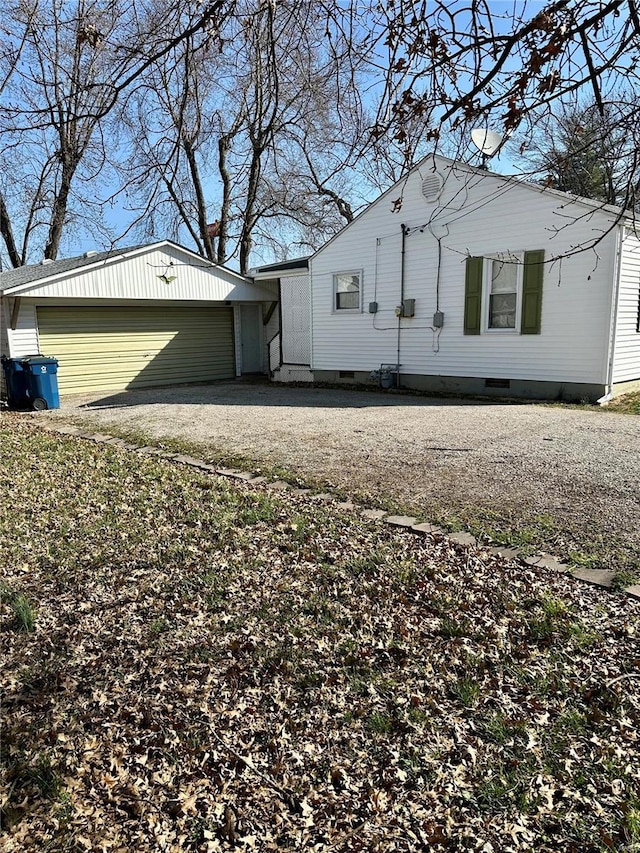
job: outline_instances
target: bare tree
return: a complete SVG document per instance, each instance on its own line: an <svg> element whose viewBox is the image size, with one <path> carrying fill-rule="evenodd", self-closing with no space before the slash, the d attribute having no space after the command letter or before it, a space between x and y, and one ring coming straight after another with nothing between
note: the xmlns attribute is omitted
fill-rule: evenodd
<svg viewBox="0 0 640 853"><path fill-rule="evenodd" d="M183 11L182 4L136 6L135 0L112 0L102 3L92 0L21 0L5 7L7 25L2 54L4 87L0 131L0 153L4 176L0 190L0 231L10 263L15 266L27 262L34 235L43 246L45 258L56 258L64 231L74 214L74 202L82 209L95 197L95 179L104 173L107 157L104 138L105 120L119 99L151 65L191 34L217 26L229 4L224 0L208 3L191 16ZM92 188L85 194L75 189L84 183Z"/></svg>
<svg viewBox="0 0 640 853"><path fill-rule="evenodd" d="M355 168L360 155L358 146L366 134L360 102L350 66L342 61L348 46L337 37L326 45L326 14L311 3L240 3L220 34L218 49L203 49L197 40L185 40L146 73L144 83L126 105L125 120L131 135L133 154L123 171L127 185L133 186L140 217L154 225L162 223L176 235L186 235L200 253L223 262L236 257L242 270L247 270L256 239L262 247L281 256L291 244L318 245L353 216L345 173ZM206 228L215 218L215 248Z"/></svg>
<svg viewBox="0 0 640 853"><path fill-rule="evenodd" d="M382 71L382 92L376 120L376 135L391 133L401 142L413 121L420 120L425 138L439 145L451 128L465 131L474 126L487 125L508 135L523 127L528 116L551 115L556 104L579 96L593 101L601 117L616 90L638 88L637 52L640 47L640 20L636 0L553 0L542 6L532 3L495 4L484 0L472 0L468 3L437 0L414 2L397 1L383 4L370 3L363 14L371 32L367 43L371 65ZM638 124L638 101L618 103L620 120L629 130Z"/></svg>
<svg viewBox="0 0 640 853"><path fill-rule="evenodd" d="M629 92L620 95L613 101L603 103L603 113L595 102L584 103L576 102L557 105L552 116L545 115L526 122L528 126L517 153L531 170L531 176L540 183L580 196L589 198L613 205L636 207L635 198L627 193L638 189L629 177L638 174L638 148L635 128L626 127L626 114L621 109L620 104L630 104L636 96Z"/></svg>

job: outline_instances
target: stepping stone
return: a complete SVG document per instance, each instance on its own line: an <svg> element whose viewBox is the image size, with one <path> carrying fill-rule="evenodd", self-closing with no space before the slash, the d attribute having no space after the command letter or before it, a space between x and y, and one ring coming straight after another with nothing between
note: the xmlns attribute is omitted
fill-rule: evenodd
<svg viewBox="0 0 640 853"><path fill-rule="evenodd" d="M173 461L201 470L209 471L209 465L203 460L197 459L189 456L183 455L175 455L172 457Z"/></svg>
<svg viewBox="0 0 640 853"><path fill-rule="evenodd" d="M448 535L449 540L459 545L476 547L478 543L476 537L467 532L455 532Z"/></svg>
<svg viewBox="0 0 640 853"><path fill-rule="evenodd" d="M420 522L422 523L415 524L411 526L411 530L416 533L421 534L426 534L443 535L444 531L440 528L427 522Z"/></svg>
<svg viewBox="0 0 640 853"><path fill-rule="evenodd" d="M323 502L327 502L335 500L332 494L326 493L318 493L310 495L312 500Z"/></svg>
<svg viewBox="0 0 640 853"><path fill-rule="evenodd" d="M405 528L412 528L416 523L417 519L413 517L401 515L392 515L385 518L385 523L398 527Z"/></svg>
<svg viewBox="0 0 640 853"><path fill-rule="evenodd" d="M584 568L579 568L570 572L574 577L592 584L605 588L611 587L612 582L617 572L606 570L596 570Z"/></svg>
<svg viewBox="0 0 640 853"><path fill-rule="evenodd" d="M635 599L640 599L640 584L635 584L625 588L625 592L632 597L637 598Z"/></svg>
<svg viewBox="0 0 640 853"><path fill-rule="evenodd" d="M281 480L270 482L266 484L267 488L277 491L284 491L290 489L290 484Z"/></svg>
<svg viewBox="0 0 640 853"><path fill-rule="evenodd" d="M486 548L488 552L502 557L508 559L516 559L520 557L520 553L518 549L512 547L504 546L505 547L497 546L490 546Z"/></svg>
<svg viewBox="0 0 640 853"><path fill-rule="evenodd" d="M340 509L351 511L356 509L356 505L349 501L337 502L336 507Z"/></svg>
<svg viewBox="0 0 640 853"><path fill-rule="evenodd" d="M524 562L528 565L534 567L544 568L559 572L565 572L569 570L567 564L548 554L542 554L540 555L529 556L524 558Z"/></svg>
<svg viewBox="0 0 640 853"><path fill-rule="evenodd" d="M263 476L259 475L257 476L252 476L251 480L250 481L252 485L255 484L267 483L267 478Z"/></svg>
<svg viewBox="0 0 640 853"><path fill-rule="evenodd" d="M70 426L58 426L46 424L46 428L56 432L60 434L73 435L78 435L82 433L78 427Z"/></svg>
<svg viewBox="0 0 640 853"><path fill-rule="evenodd" d="M296 488L291 491L291 494L294 495L299 496L303 496L311 494L311 489L307 488Z"/></svg>
<svg viewBox="0 0 640 853"><path fill-rule="evenodd" d="M239 471L227 474L228 477L239 480L248 482L253 480L253 474L250 472Z"/></svg>
<svg viewBox="0 0 640 853"><path fill-rule="evenodd" d="M90 440L98 442L106 442L113 438L112 436L106 434L98 433L88 435Z"/></svg>
<svg viewBox="0 0 640 853"><path fill-rule="evenodd" d="M361 514L368 519L377 520L383 519L387 514L384 510L372 509L364 509Z"/></svg>

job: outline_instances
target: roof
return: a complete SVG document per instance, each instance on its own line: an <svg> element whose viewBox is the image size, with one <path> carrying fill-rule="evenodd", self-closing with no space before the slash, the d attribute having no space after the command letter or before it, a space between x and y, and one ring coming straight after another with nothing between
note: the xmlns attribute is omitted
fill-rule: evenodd
<svg viewBox="0 0 640 853"><path fill-rule="evenodd" d="M0 273L0 292L38 282L85 267L120 259L142 250L167 245L178 249L198 259L201 264L208 267L220 267L230 274L246 282L245 277L234 271L215 263L180 245L169 240L163 240L148 244L141 244L124 248L115 248L100 252L86 252L82 255L75 257L42 262L15 268Z"/></svg>
<svg viewBox="0 0 640 853"><path fill-rule="evenodd" d="M274 273L298 269L308 269L309 263L309 256L303 256L305 257L296 258L280 262L260 266L252 269L250 274L254 275L266 273Z"/></svg>
<svg viewBox="0 0 640 853"><path fill-rule="evenodd" d="M0 273L0 290L4 290L44 279L54 275L75 270L84 266L122 256L130 252L145 247L141 245L118 249L113 249L101 252L89 252L77 257L42 262L15 268Z"/></svg>

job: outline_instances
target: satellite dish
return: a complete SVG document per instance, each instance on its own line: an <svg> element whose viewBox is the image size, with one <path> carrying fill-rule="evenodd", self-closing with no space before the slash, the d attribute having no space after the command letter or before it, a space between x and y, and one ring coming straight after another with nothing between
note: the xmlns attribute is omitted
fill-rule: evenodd
<svg viewBox="0 0 640 853"><path fill-rule="evenodd" d="M482 154L482 168L486 168L486 161L495 154L500 147L503 141L503 137L498 133L489 129L483 128L476 128L471 131L471 137L474 144Z"/></svg>

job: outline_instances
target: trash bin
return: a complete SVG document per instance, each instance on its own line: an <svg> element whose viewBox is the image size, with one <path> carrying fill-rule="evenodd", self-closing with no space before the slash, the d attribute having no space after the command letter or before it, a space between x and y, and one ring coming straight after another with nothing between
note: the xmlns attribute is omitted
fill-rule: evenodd
<svg viewBox="0 0 640 853"><path fill-rule="evenodd" d="M27 397L32 408L37 411L56 408L60 408L57 375L58 361L54 358L38 355L24 357L19 360L27 379Z"/></svg>
<svg viewBox="0 0 640 853"><path fill-rule="evenodd" d="M7 401L10 408L15 409L21 409L30 407L27 384L28 378L20 360L16 358L9 358L3 355L1 360L5 379L5 383L7 394Z"/></svg>
<svg viewBox="0 0 640 853"><path fill-rule="evenodd" d="M26 377L27 393L27 404L38 413L46 409L60 409L60 397L58 393L58 360L44 355L28 355L18 359Z"/></svg>

